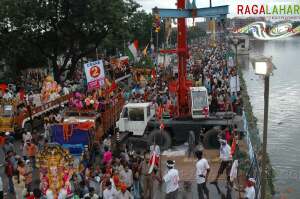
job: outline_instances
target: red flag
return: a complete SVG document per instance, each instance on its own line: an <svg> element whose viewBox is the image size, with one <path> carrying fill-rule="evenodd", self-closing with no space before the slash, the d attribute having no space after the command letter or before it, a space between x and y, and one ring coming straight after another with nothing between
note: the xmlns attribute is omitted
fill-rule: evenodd
<svg viewBox="0 0 300 199"><path fill-rule="evenodd" d="M156 77L156 70L154 69L152 69L151 74L152 79L154 79L155 81Z"/></svg>
<svg viewBox="0 0 300 199"><path fill-rule="evenodd" d="M111 85L111 90L113 91L117 89L117 85L115 81L113 81Z"/></svg>
<svg viewBox="0 0 300 199"><path fill-rule="evenodd" d="M233 140L231 147L231 156L233 156L236 150L236 143L237 145L236 140L234 137Z"/></svg>

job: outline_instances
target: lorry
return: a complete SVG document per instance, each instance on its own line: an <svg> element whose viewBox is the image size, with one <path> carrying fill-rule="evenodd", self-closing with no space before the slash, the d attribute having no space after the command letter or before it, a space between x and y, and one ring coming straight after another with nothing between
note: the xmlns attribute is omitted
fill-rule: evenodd
<svg viewBox="0 0 300 199"><path fill-rule="evenodd" d="M72 93L68 95L65 95L57 98L57 99L51 101L32 108L27 106L26 110L22 110L18 107L22 106L25 107L25 104L21 103L15 99L8 99L10 100L2 99L0 102L0 131L5 132L18 132L23 128L27 131L31 131L32 127L36 127L38 125L36 121L40 117L46 113L58 108L64 104L68 103L70 98L72 97Z"/></svg>
<svg viewBox="0 0 300 199"><path fill-rule="evenodd" d="M119 119L116 124L120 134L120 137L128 138L127 142L136 142L143 143L143 145L152 145L154 142L160 146L162 150L168 149L173 145L181 144L190 140L189 137L194 137L196 143L202 142L204 148L215 148L219 147L219 142L217 138L221 130L228 126L239 125L241 118L232 112L220 112L213 115L209 114L208 101L208 96L205 87L190 87L190 93L189 97L190 101L190 110L191 114L185 116L171 118L167 117L159 119L155 113L155 109L153 104L149 102L147 103L129 103L124 106Z"/></svg>
<svg viewBox="0 0 300 199"><path fill-rule="evenodd" d="M98 143L103 137L107 133L113 131L115 124L119 117L123 106L125 101L121 93L119 93L111 100L112 104L105 105L104 112L99 112L90 108L79 109L73 108L66 108L63 115L63 119L62 123L55 124L51 125L50 129L51 141L59 144L63 147L69 150L72 155L76 156L80 156L83 152L85 148L90 148L94 143Z"/></svg>
<svg viewBox="0 0 300 199"><path fill-rule="evenodd" d="M104 111L100 112L93 109L84 109L68 108L64 111L63 122L66 123L85 123L89 122L93 124L91 127L93 128L94 134L94 139L92 140L98 141L102 138L104 134L113 131L117 120L118 120L123 107L125 102L125 100L123 97L122 93L117 93L115 97L110 100L110 104L104 104Z"/></svg>

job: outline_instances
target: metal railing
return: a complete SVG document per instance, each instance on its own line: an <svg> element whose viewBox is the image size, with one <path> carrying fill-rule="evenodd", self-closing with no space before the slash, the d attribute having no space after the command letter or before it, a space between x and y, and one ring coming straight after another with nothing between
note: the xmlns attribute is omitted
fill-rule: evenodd
<svg viewBox="0 0 300 199"><path fill-rule="evenodd" d="M248 124L245 112L243 112L243 121L245 134L246 138L246 142L248 147L248 152L250 163L251 161L250 167L247 173L246 172L247 177L251 177L255 179L256 181L255 187L256 195L255 199L260 199L261 185L261 170L259 166L259 162L258 162L254 148L251 141L249 127L248 129Z"/></svg>

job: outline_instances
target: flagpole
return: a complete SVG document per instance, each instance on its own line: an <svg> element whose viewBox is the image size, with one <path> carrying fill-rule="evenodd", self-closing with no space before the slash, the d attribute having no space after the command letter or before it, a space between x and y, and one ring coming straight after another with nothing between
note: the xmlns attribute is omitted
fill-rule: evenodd
<svg viewBox="0 0 300 199"><path fill-rule="evenodd" d="M99 60L98 55L98 51L96 47L96 56L97 60Z"/></svg>

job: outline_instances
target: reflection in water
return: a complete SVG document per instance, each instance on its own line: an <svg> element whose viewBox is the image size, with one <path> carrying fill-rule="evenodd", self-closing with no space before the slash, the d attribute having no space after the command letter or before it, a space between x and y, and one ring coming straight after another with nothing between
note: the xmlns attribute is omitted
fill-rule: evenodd
<svg viewBox="0 0 300 199"><path fill-rule="evenodd" d="M300 137L300 64L299 60L300 54L300 38L291 38L283 41L252 41L250 56L254 54L260 54L273 57L273 61L277 69L274 72L274 76L271 76L269 125L268 138L268 150L272 164L276 172L276 187L280 193L284 193L290 198L299 198L300 192L299 186L300 182L300 145L299 143ZM263 80L259 77L255 75L252 67L247 56L240 57L240 62L245 64L244 73L244 77L247 83L248 91L253 107L254 113L258 119L258 126L261 133L263 125Z"/></svg>

